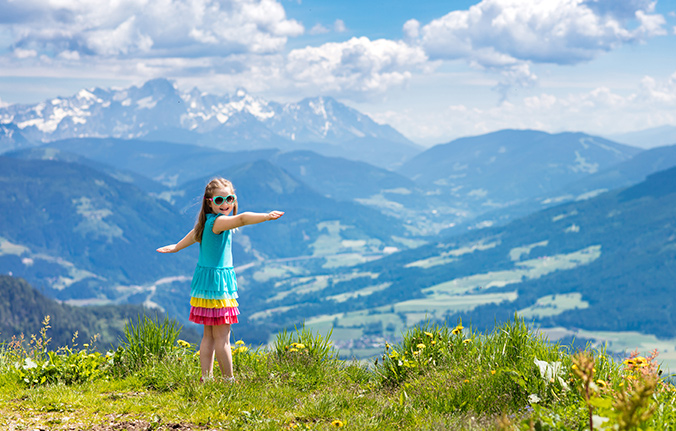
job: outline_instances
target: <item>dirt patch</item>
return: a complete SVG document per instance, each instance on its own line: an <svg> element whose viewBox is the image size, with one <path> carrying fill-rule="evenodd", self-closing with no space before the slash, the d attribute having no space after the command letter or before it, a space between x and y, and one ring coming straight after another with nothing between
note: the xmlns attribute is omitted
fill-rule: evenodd
<svg viewBox="0 0 676 431"><path fill-rule="evenodd" d="M88 428L88 430L95 431L204 431L206 428L192 424L183 423L167 424L159 424L141 420L117 422L101 425L96 425ZM69 428L73 431L77 430L77 428Z"/></svg>

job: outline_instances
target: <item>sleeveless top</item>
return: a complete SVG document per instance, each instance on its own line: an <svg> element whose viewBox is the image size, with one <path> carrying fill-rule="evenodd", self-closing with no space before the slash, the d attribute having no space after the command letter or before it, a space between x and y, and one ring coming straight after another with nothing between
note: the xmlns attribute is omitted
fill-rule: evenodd
<svg viewBox="0 0 676 431"><path fill-rule="evenodd" d="M233 265L231 247L232 232L228 230L218 234L213 234L213 226L216 219L220 214L208 214L200 244L199 259L193 277L191 287L191 308L189 320L195 323L207 325L217 325L238 323L237 283Z"/></svg>

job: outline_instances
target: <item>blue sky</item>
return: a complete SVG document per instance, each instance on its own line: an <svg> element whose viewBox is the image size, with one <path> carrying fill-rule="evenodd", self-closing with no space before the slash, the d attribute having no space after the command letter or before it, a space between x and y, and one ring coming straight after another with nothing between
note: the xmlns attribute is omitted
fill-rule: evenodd
<svg viewBox="0 0 676 431"><path fill-rule="evenodd" d="M367 114L379 122L392 125L415 142L428 145L505 128L531 128L550 132L577 131L607 135L676 124L676 0L419 0L360 1L297 0L45 0L0 0L0 104L39 102L57 96L69 96L82 88L138 86L150 78L169 77L184 91L194 87L221 95L242 87L255 95L282 102L323 95L331 96Z"/></svg>

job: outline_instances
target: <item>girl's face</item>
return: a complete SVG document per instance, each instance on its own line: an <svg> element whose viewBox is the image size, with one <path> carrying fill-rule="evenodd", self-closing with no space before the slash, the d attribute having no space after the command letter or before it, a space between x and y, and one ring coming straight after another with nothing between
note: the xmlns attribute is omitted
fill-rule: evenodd
<svg viewBox="0 0 676 431"><path fill-rule="evenodd" d="M225 187L221 187L215 190L209 201L210 208L212 212L216 214L220 214L229 215L232 211L236 203L236 199L230 202L227 202L231 200L226 198L229 196L234 195L232 189L226 185ZM218 206L214 201L217 200L223 200ZM218 197L224 198L226 199L213 199Z"/></svg>

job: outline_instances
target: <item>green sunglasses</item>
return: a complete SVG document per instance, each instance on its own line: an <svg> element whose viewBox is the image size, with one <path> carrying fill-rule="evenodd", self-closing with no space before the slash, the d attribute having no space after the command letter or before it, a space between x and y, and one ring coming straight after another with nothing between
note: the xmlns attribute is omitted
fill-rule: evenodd
<svg viewBox="0 0 676 431"><path fill-rule="evenodd" d="M216 205L221 205L225 202L227 204L232 204L237 200L236 195L232 194L224 197L222 196L216 196L212 198L205 198L210 201L211 201Z"/></svg>

